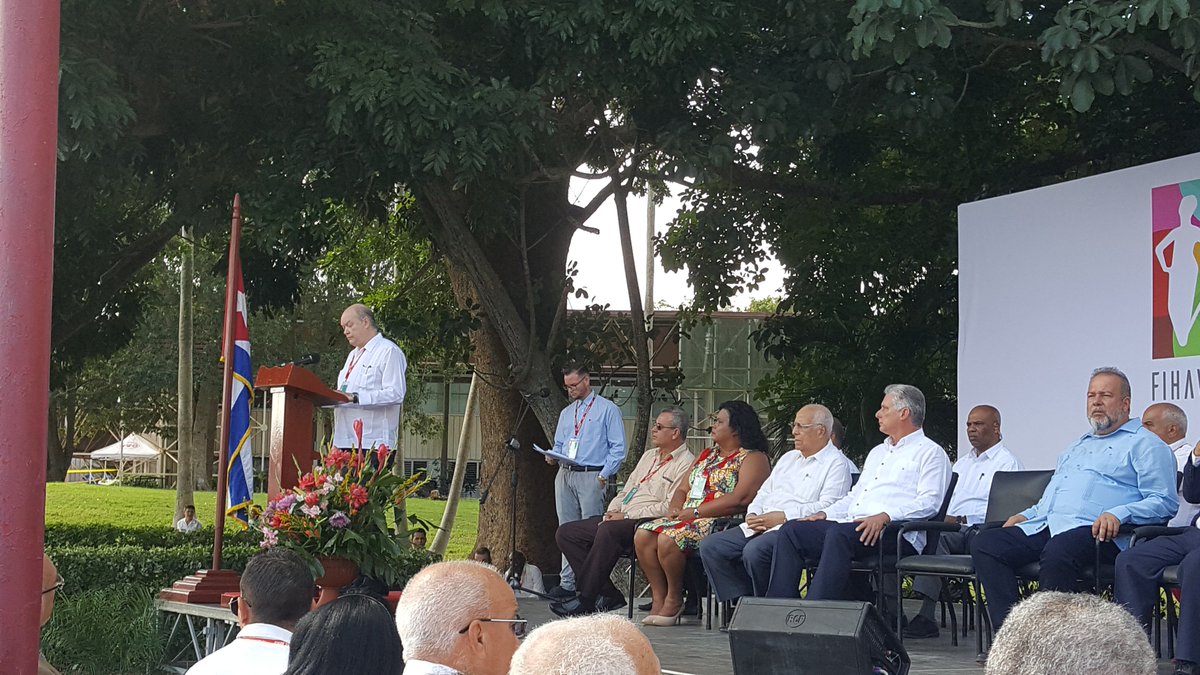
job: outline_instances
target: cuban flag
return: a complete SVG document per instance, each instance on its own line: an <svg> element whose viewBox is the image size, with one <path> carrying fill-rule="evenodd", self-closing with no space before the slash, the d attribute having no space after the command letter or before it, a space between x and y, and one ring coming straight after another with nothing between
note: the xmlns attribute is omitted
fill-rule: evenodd
<svg viewBox="0 0 1200 675"><path fill-rule="evenodd" d="M248 525L249 508L253 497L253 454L250 440L251 430L251 411L254 397L251 381L251 349L247 321L248 311L239 259L235 281L237 290L233 332L234 338L232 381L230 396L230 413L227 474L228 478L227 515L233 516L244 526Z"/></svg>

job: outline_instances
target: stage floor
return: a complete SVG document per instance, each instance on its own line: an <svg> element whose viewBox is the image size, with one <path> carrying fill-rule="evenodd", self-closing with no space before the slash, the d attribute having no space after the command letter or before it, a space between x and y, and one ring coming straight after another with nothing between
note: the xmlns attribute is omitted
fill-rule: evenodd
<svg viewBox="0 0 1200 675"><path fill-rule="evenodd" d="M673 627L642 627L653 646L666 675L733 675L734 671L730 655L728 635L717 630L706 631L702 623L693 622ZM910 675L929 675L983 673L985 668L976 663L975 637L973 632L965 638L960 636L958 647L952 646L947 627L937 639L909 640L905 642L912 664ZM530 620L531 628L556 618L549 610L547 601L534 599L519 599L521 616ZM1170 662L1162 661L1159 668L1159 675L1170 675L1173 670ZM634 620L639 624L645 613L635 611ZM918 606L915 602L908 611L913 615ZM618 613L624 617L625 608Z"/></svg>

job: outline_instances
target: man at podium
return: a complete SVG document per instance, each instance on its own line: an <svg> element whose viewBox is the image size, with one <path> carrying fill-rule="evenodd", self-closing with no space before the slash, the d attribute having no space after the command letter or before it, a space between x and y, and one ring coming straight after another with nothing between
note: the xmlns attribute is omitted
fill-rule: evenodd
<svg viewBox="0 0 1200 675"><path fill-rule="evenodd" d="M380 333L372 310L363 304L352 304L342 313L340 322L344 334L353 348L338 376L336 389L350 397L350 403L334 407L334 424L333 443L336 447L347 450L358 445L354 424L355 420L362 419L362 449L369 449L383 443L396 448L402 406L406 390L405 379L407 364L405 356L400 347Z"/></svg>

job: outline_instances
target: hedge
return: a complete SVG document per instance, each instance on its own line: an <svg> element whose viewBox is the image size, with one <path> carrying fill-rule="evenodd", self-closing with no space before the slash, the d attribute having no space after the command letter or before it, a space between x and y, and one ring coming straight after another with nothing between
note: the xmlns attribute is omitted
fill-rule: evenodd
<svg viewBox="0 0 1200 675"><path fill-rule="evenodd" d="M157 526L128 526L93 524L47 524L45 531L45 545L49 548L68 546L98 546L127 545L143 547L212 546L214 531L210 526L194 533L181 533L171 527ZM253 532L227 530L224 539L226 547L232 544L256 545L259 537Z"/></svg>
<svg viewBox="0 0 1200 675"><path fill-rule="evenodd" d="M102 546L64 546L48 547L47 551L65 581L65 594L103 588L116 584L127 584L153 591L170 586L173 582L199 570L211 567L212 550L210 545L197 544L168 547L143 547L125 544ZM223 567L237 571L244 569L246 561L259 551L258 547L237 544L223 547Z"/></svg>

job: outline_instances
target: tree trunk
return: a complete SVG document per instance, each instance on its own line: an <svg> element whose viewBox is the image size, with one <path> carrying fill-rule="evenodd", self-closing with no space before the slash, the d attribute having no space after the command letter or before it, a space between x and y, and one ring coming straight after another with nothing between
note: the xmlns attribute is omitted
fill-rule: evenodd
<svg viewBox="0 0 1200 675"><path fill-rule="evenodd" d="M195 466L192 428L194 416L193 395L193 333L192 310L193 258L190 230L185 227L180 231L183 242L181 249L180 284L178 330L177 413L177 466L175 520L181 518L186 507L194 504L194 470Z"/></svg>
<svg viewBox="0 0 1200 675"><path fill-rule="evenodd" d="M201 381L196 399L193 432L193 476L195 489L207 491L213 489L212 479L216 454L216 447L218 439L217 428L221 393L219 383L213 377Z"/></svg>
<svg viewBox="0 0 1200 675"><path fill-rule="evenodd" d="M637 419L627 455L638 458L645 448L651 412L652 398L650 360L645 318L640 301L641 297L633 254L627 203L627 192L621 186L614 194L616 204L625 276L630 307L631 331L637 369L636 391L637 395Z"/></svg>
<svg viewBox="0 0 1200 675"><path fill-rule="evenodd" d="M464 418L456 453L454 474L446 494L446 504L438 530L429 549L438 556L444 556L450 540L461 498L463 484L465 477L469 445L471 421L477 405L478 375L473 372L467 399Z"/></svg>
<svg viewBox="0 0 1200 675"><path fill-rule="evenodd" d="M69 469L74 443L72 438L63 434L59 428L58 409L52 398L48 413L47 457L47 482L61 482L65 480L67 470ZM68 420L74 415L73 406L69 405L64 417ZM72 429L74 425L67 422L68 429ZM74 397L68 396L69 401Z"/></svg>
<svg viewBox="0 0 1200 675"><path fill-rule="evenodd" d="M402 498L394 503L393 512L394 518L393 533L398 536L401 548L406 549L410 547L408 536L409 525L406 499ZM393 450L392 465L391 470L392 474L403 477L404 467L403 438L404 431L403 424L403 409L402 409L396 446Z"/></svg>

